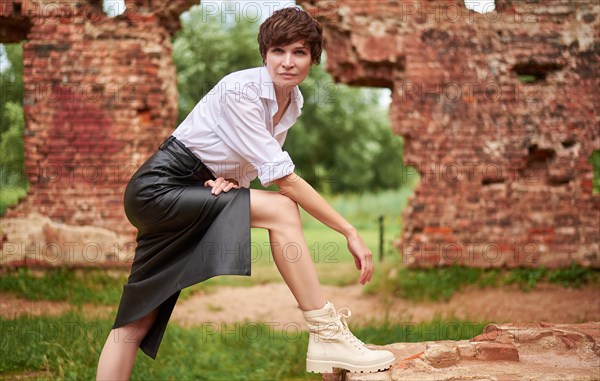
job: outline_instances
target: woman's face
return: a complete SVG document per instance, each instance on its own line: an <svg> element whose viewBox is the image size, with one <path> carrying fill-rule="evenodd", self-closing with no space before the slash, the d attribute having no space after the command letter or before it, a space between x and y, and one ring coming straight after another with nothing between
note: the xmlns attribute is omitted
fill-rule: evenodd
<svg viewBox="0 0 600 381"><path fill-rule="evenodd" d="M288 45L278 46L273 46L268 49L266 56L266 66L272 80L279 89L291 91L293 87L300 84L308 75L312 60L310 49L304 45L304 41L298 41Z"/></svg>

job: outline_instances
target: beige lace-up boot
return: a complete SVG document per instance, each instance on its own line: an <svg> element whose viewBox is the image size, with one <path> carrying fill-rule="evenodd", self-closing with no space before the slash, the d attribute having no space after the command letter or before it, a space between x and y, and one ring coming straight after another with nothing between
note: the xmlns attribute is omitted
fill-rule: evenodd
<svg viewBox="0 0 600 381"><path fill-rule="evenodd" d="M343 308L336 312L334 305L328 301L323 309L302 311L309 329L309 339L307 357L307 372L327 373L333 372L333 368L345 369L351 372L360 372L371 373L387 369L395 362L395 357L391 352L384 350L369 350L365 344L353 335L348 328L346 319L351 316L351 311L347 308Z"/></svg>

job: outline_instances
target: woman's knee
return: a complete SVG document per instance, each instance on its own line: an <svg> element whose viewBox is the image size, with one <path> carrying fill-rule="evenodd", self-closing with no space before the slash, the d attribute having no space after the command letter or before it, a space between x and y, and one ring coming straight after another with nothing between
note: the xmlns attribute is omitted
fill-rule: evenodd
<svg viewBox="0 0 600 381"><path fill-rule="evenodd" d="M291 227L296 227L301 226L301 221L299 212L298 205L295 201L284 195L278 194L277 201L277 205L278 225L274 227L277 229L283 229Z"/></svg>
<svg viewBox="0 0 600 381"><path fill-rule="evenodd" d="M301 224L300 216L298 206L295 201L284 195L274 192L259 191L256 195L251 196L252 210L253 215L259 224L264 226L257 226L272 229L282 228L291 225L297 225Z"/></svg>
<svg viewBox="0 0 600 381"><path fill-rule="evenodd" d="M291 214L295 212L298 212L298 206L297 202L286 196L278 193L275 195L279 205L283 211L288 212L285 214Z"/></svg>

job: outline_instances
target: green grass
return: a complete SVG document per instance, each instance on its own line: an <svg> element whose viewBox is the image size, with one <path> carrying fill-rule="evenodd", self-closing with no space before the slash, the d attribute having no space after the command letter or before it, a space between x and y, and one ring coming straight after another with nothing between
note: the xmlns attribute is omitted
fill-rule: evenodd
<svg viewBox="0 0 600 381"><path fill-rule="evenodd" d="M362 340L367 343L385 344L403 342L415 342L445 340L466 340L482 333L484 328L489 322L479 322L454 319L442 319L438 316L428 322L413 322L391 323L385 322L381 325L367 325L360 327L351 327L354 334Z"/></svg>
<svg viewBox="0 0 600 381"><path fill-rule="evenodd" d="M297 326L278 327L273 324L247 322L223 326L219 323L208 322L199 327L185 328L170 323L155 362L139 352L131 380L140 380L321 380L321 375L305 373L305 357L308 335ZM36 379L59 379L72 380L93 379L99 354L113 321L101 320L87 320L77 313L69 313L59 317L23 317L13 320L0 319L0 378L9 379L25 372L33 372ZM428 340L467 339L481 333L486 323L461 321L444 321L435 318L432 322L419 323L385 324L381 326L352 327L355 334L365 342L381 345L396 342L414 342Z"/></svg>
<svg viewBox="0 0 600 381"><path fill-rule="evenodd" d="M123 271L108 272L99 269L85 270L73 270L61 268L40 272L36 272L25 268L21 268L15 271L8 272L0 277L0 292L9 292L19 297L32 300L67 301L75 305L82 305L86 303L115 305L119 302L123 285L126 281L127 273Z"/></svg>
<svg viewBox="0 0 600 381"><path fill-rule="evenodd" d="M172 323L167 330L156 361L139 352L131 380L181 380L185 379L204 380L220 380L319 379L304 372L304 359L307 337L298 331L289 330L287 338L281 331L274 330L272 326L249 323L230 326L222 332L215 332L216 323L208 323L200 327L184 329ZM16 320L0 320L3 334L1 343L0 374L7 377L26 371L37 371L42 372L35 379L89 380L94 378L98 357L112 322L104 320L85 320L79 315L71 313L60 317L20 318Z"/></svg>
<svg viewBox="0 0 600 381"><path fill-rule="evenodd" d="M378 216L384 216L385 221L386 233L392 232L399 235L401 224L401 214L407 204L408 199L413 192L413 186L406 186L396 190L383 191L375 193L353 194L347 194L326 196L327 201L352 224L359 230L378 231ZM315 227L322 226L320 222L309 215L302 210L303 222L305 227Z"/></svg>
<svg viewBox="0 0 600 381"><path fill-rule="evenodd" d="M600 271L578 265L573 262L569 267L558 269L550 270L543 267L533 269L529 268L520 268L512 270L504 279L505 284L518 284L522 290L527 290L534 288L540 280L561 285L565 287L570 287L577 288L591 283L598 284L600 280Z"/></svg>
<svg viewBox="0 0 600 381"><path fill-rule="evenodd" d="M376 273L372 282L365 287L365 292L373 294L378 293L384 293L414 301L448 301L453 294L467 286L474 285L481 288L490 287L498 287L515 284L523 291L528 291L536 287L538 283L543 282L555 283L565 287L577 288L589 284L600 284L600 271L572 263L568 268L550 270L545 268L488 269L474 268L457 265L424 269L409 269L402 266L399 260L389 261Z"/></svg>

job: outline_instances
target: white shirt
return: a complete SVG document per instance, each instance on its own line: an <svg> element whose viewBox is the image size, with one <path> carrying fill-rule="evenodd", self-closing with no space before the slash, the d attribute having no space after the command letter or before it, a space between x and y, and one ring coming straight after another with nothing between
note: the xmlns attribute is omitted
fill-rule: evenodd
<svg viewBox="0 0 600 381"><path fill-rule="evenodd" d="M296 85L292 91L290 104L277 125L273 127L273 117L278 109L274 85L265 66L235 72L226 76L207 94L198 103L186 118L172 134L201 159L216 177L235 179L241 187L249 187L250 181L258 176L263 186L269 186L275 180L292 173L295 167L288 153L281 149L289 129L300 115L303 104L303 96Z"/></svg>

